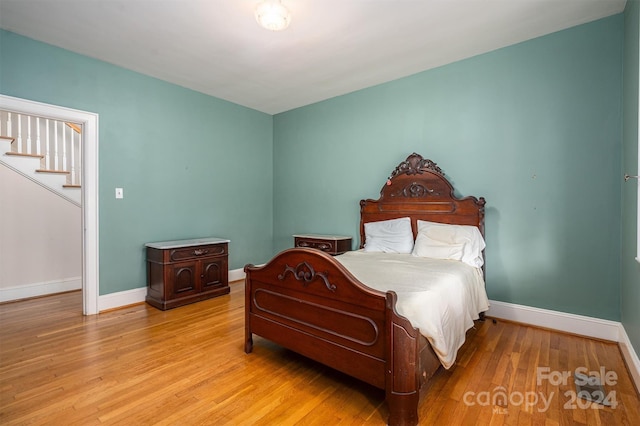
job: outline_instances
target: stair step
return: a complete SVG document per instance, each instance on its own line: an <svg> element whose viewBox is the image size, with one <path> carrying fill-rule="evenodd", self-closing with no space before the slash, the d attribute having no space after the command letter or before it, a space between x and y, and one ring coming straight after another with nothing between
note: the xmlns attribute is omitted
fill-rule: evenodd
<svg viewBox="0 0 640 426"><path fill-rule="evenodd" d="M20 153L9 151L10 152L6 152L5 155L17 156L35 158L43 158L46 156L39 154L34 154Z"/></svg>
<svg viewBox="0 0 640 426"><path fill-rule="evenodd" d="M81 207L82 197L82 192L80 184L82 163L81 157L74 163L67 163L71 159L76 160L72 155L80 152L81 137L76 134L78 129L82 132L82 125L59 126L67 122L59 120L52 120L57 124L39 130L45 130L42 139L38 140L39 133L38 124L44 124L32 115L24 114L23 117L32 117L32 120L26 119L17 124L18 118L11 117L11 124L16 131L19 123L22 131L22 140L17 133L10 133L8 127L4 125L4 121L9 119L5 110L1 107L2 123L0 134L0 167L7 167L16 173L59 195L66 200ZM52 136L54 143L59 136L62 136L66 146L62 147L62 153L54 152L52 156L52 161L42 161L48 159L44 150ZM67 145L64 135L71 136L71 141ZM36 139L31 138L35 133ZM65 151L65 147L72 148Z"/></svg>
<svg viewBox="0 0 640 426"><path fill-rule="evenodd" d="M70 172L69 171L57 170L51 170L41 169L37 169L36 172L40 173L44 173L61 174L70 174Z"/></svg>

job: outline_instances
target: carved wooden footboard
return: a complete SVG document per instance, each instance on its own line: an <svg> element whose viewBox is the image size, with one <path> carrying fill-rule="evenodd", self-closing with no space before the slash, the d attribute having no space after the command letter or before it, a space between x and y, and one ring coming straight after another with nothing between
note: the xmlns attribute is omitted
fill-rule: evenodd
<svg viewBox="0 0 640 426"><path fill-rule="evenodd" d="M385 390L390 413L389 425L414 425L418 423L417 410L420 387L439 365L426 341L408 321L395 312L396 295L392 292L382 293L366 287L329 255L318 250L301 248L283 251L263 267L246 265L245 352L251 353L253 345L252 334L259 335L303 355ZM421 352L430 359L420 360Z"/></svg>

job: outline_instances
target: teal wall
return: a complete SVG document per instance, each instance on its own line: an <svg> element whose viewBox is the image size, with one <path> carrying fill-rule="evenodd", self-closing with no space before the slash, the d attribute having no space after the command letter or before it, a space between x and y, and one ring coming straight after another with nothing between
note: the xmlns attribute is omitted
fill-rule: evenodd
<svg viewBox="0 0 640 426"><path fill-rule="evenodd" d="M145 282L143 243L151 241L214 235L232 239L230 268L266 261L274 252L292 245L291 234L299 232L340 233L357 237L360 198L375 198L392 169L413 150L438 162L461 194L487 197L487 288L491 299L614 320L623 319L636 348L640 339L637 303L638 264L624 260L633 242L627 234L635 232L634 210L620 214L620 205L633 205L636 195L620 183L623 167L637 167L637 152L627 122L622 146L623 52L626 21L637 27L637 4L635 0L625 13L381 85L294 110L273 117L4 31L0 32L0 93L98 113L100 117L100 294L106 294L142 286ZM637 71L626 44L624 73ZM125 187L125 200L114 200L113 188Z"/></svg>
<svg viewBox="0 0 640 426"><path fill-rule="evenodd" d="M437 162L462 195L484 196L487 200L487 288L490 299L619 321L620 317L620 236L623 15L617 15L425 72L274 116L274 240L276 250L291 246L293 232L337 233L357 236L360 198L377 197L390 171L413 150Z"/></svg>
<svg viewBox="0 0 640 426"><path fill-rule="evenodd" d="M640 353L640 263L635 261L634 257L640 255L637 251L637 247L638 183L635 179L622 184L622 220L621 287L621 319L626 332L630 339L636 353ZM630 175L638 175L639 170L638 165L638 123L640 63L639 53L640 25L640 3L636 0L628 0L625 10L624 67L624 100L623 151L623 170Z"/></svg>
<svg viewBox="0 0 640 426"><path fill-rule="evenodd" d="M273 191L272 184L272 116L208 96L4 31L0 31L0 93L21 98L99 113L99 187L100 295L146 286L143 244L147 242L208 236L230 238L230 269L240 268L247 262L263 262L272 256ZM114 187L124 187L124 200L115 200Z"/></svg>

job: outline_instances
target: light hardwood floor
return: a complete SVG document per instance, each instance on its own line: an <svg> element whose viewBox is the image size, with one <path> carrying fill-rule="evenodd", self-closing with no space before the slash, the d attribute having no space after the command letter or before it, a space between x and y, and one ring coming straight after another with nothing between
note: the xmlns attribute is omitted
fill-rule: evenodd
<svg viewBox="0 0 640 426"><path fill-rule="evenodd" d="M77 292L0 305L0 424L85 425L112 424L135 425L163 424L176 425L289 425L384 424L388 414L383 392L261 339L256 337L253 354L243 354L244 295L242 283L233 283L230 295L163 312L142 304L88 317L81 316L81 295ZM615 344L489 319L472 330L451 371L439 370L422 397L419 413L422 425L530 425L640 425L640 401ZM605 390L618 405L613 409L574 398L573 378L562 381L559 374L582 367L599 372L600 367L618 376ZM538 367L549 367L550 379L538 379ZM504 391L507 400L499 398Z"/></svg>

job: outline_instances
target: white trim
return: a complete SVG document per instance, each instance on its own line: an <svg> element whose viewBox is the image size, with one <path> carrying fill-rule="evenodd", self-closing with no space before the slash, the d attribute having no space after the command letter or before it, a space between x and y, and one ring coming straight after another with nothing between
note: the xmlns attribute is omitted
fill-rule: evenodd
<svg viewBox="0 0 640 426"><path fill-rule="evenodd" d="M490 301L490 307L487 316L565 332L593 338L608 340L618 343L632 378L635 383L637 389L640 389L640 361L621 322L619 322L572 314L497 301Z"/></svg>
<svg viewBox="0 0 640 426"><path fill-rule="evenodd" d="M141 303L145 301L147 289L145 286L133 289L99 296L99 302L98 304L100 312L107 310L114 309L130 305ZM245 274L243 269L228 270L228 278L230 282L244 279Z"/></svg>
<svg viewBox="0 0 640 426"><path fill-rule="evenodd" d="M56 280L22 285L4 288L0 288L0 302L12 301L29 298L69 291L80 290L82 289L82 277L78 276Z"/></svg>
<svg viewBox="0 0 640 426"><path fill-rule="evenodd" d="M619 346L626 363L629 371L636 386L636 389L640 389L640 360L631 343L625 329L622 324L620 324L619 333Z"/></svg>
<svg viewBox="0 0 640 426"><path fill-rule="evenodd" d="M486 316L504 319L540 327L552 329L574 334L617 342L619 341L619 329L620 323L618 322L579 315L508 303L496 301L490 301L490 308Z"/></svg>
<svg viewBox="0 0 640 426"><path fill-rule="evenodd" d="M107 310L119 308L126 306L140 303L145 301L147 290L146 286L133 289L99 296L98 306L100 312Z"/></svg>
<svg viewBox="0 0 640 426"><path fill-rule="evenodd" d="M243 268L240 269L230 270L229 269L228 277L228 281L231 282L240 280L244 280L246 275Z"/></svg>
<svg viewBox="0 0 640 426"><path fill-rule="evenodd" d="M83 311L85 315L98 314L99 280L99 256L98 173L98 114L8 96L0 95L0 107L7 110L79 123L83 125L83 156L82 201L83 257L82 261L83 267Z"/></svg>

